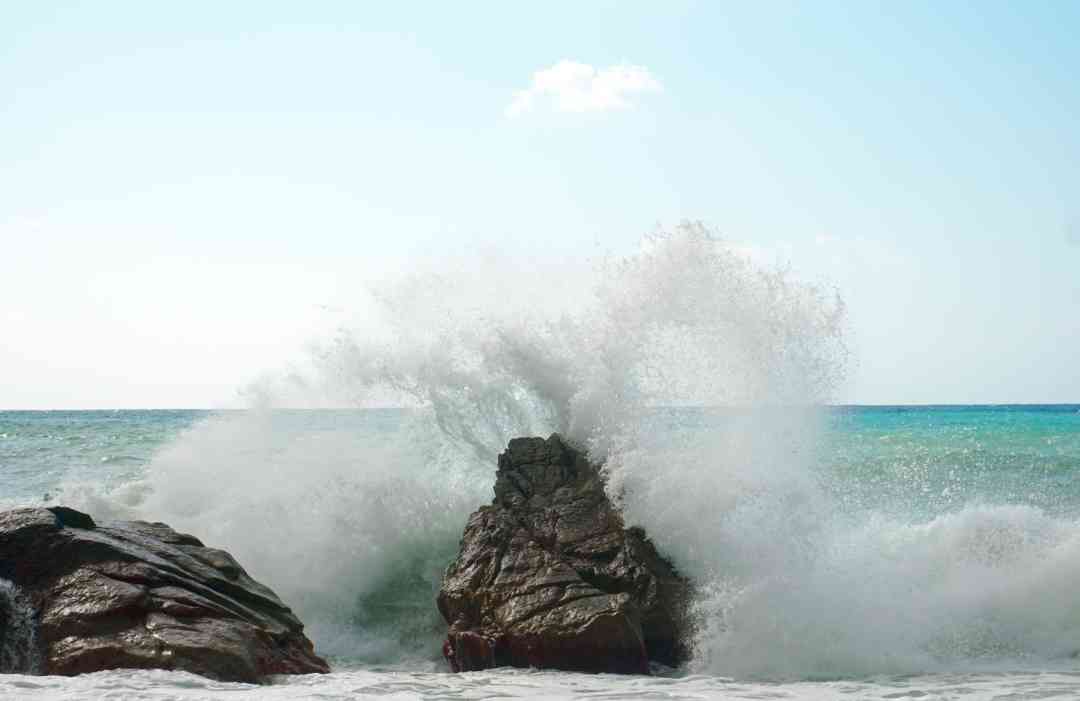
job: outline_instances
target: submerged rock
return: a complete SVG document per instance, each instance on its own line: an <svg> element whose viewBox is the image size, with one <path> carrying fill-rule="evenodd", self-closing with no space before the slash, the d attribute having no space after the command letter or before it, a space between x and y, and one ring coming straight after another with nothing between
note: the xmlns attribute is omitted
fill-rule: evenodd
<svg viewBox="0 0 1080 701"><path fill-rule="evenodd" d="M443 652L455 672L500 666L534 667L599 672L648 673L650 660L673 666L686 658L688 584L658 552L640 528L625 528L621 517L607 497L600 469L554 434L549 438L514 438L499 459L494 502L473 513L467 522L457 559L447 568L438 597L438 608L450 627Z"/></svg>
<svg viewBox="0 0 1080 701"><path fill-rule="evenodd" d="M228 553L205 546L193 536L178 533L164 524L137 521L96 524L90 516L66 507L16 509L0 513L0 579L6 580L0 595L0 659L0 671L70 675L116 668L148 668L186 671L226 681L261 682L267 675L329 672L327 664L315 654L312 642L303 634L303 625L271 590L252 579ZM30 625L14 626L18 611L29 612Z"/></svg>

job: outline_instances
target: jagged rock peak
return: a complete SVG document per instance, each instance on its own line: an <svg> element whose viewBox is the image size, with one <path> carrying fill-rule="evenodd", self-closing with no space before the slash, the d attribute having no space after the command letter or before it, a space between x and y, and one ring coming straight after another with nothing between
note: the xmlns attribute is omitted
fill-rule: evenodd
<svg viewBox="0 0 1080 701"><path fill-rule="evenodd" d="M641 528L625 528L621 515L606 496L601 468L555 434L548 438L514 438L499 457L493 504L479 508L468 520L457 559L448 566L438 598L439 610L450 626L443 653L457 672L505 665L603 672L648 673L650 660L675 666L687 656L689 584L657 550Z"/></svg>

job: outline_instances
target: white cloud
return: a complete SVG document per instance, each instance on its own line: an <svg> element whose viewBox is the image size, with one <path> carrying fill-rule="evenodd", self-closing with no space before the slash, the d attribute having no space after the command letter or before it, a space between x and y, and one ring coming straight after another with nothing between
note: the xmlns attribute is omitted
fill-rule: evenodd
<svg viewBox="0 0 1080 701"><path fill-rule="evenodd" d="M513 118L531 111L539 105L543 104L558 112L600 112L629 108L633 97L642 93L657 92L663 88L659 82L646 67L621 64L598 69L588 64L567 60L563 60L550 67L535 72L532 77L532 83L527 89L516 92L512 101L505 111L507 116Z"/></svg>

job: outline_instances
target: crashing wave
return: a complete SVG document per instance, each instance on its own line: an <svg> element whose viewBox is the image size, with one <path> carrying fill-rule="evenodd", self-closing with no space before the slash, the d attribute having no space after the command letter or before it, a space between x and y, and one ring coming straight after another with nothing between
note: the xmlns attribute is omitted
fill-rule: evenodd
<svg viewBox="0 0 1080 701"><path fill-rule="evenodd" d="M367 405L376 398L412 408L357 414L260 411L211 417L162 450L140 482L105 495L68 489L64 499L95 513L164 520L233 552L295 608L322 650L353 661L435 662L443 627L432 602L469 512L490 499L495 456L513 436L561 433L588 447L590 458L606 465L608 487L630 524L640 524L703 593L696 608L700 621L691 669L732 675L806 678L949 669L999 661L1069 659L1080 640L1080 613L1071 603L1071 584L1080 568L1080 523L1021 505L958 504L933 517L849 510L843 502L844 485L820 465L821 404L833 398L847 368L844 307L833 292L799 282L785 269L762 268L697 223L651 235L636 255L602 263L583 286L579 272L538 262L510 271L499 265L384 284L373 296L384 315L377 327L347 330L317 350L308 366L258 388L266 407L298 393Z"/></svg>
<svg viewBox="0 0 1080 701"><path fill-rule="evenodd" d="M0 673L14 673L31 674L37 672L39 665L39 656L36 643L36 623L34 609L25 601L17 587L7 580L0 579Z"/></svg>

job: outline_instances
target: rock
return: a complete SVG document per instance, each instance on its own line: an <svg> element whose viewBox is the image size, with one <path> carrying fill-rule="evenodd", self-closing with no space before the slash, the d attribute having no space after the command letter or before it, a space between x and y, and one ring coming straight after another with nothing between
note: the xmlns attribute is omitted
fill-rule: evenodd
<svg viewBox="0 0 1080 701"><path fill-rule="evenodd" d="M29 652L0 654L0 671L70 675L116 668L144 668L182 670L226 681L261 682L273 674L328 673L329 669L303 633L303 625L271 590L252 579L228 553L207 547L193 536L178 533L164 524L137 521L96 524L90 516L66 507L17 509L0 513L0 581L0 650L14 651L30 645ZM31 611L32 630L18 630L7 624L17 607Z"/></svg>
<svg viewBox="0 0 1080 701"><path fill-rule="evenodd" d="M502 666L533 667L596 672L648 673L650 660L673 666L687 658L689 585L658 552L640 528L627 528L606 495L601 470L555 435L548 438L517 438L499 458L494 502L473 513L467 522L457 559L446 569L438 599L439 610L450 627L442 652L456 672Z"/></svg>

